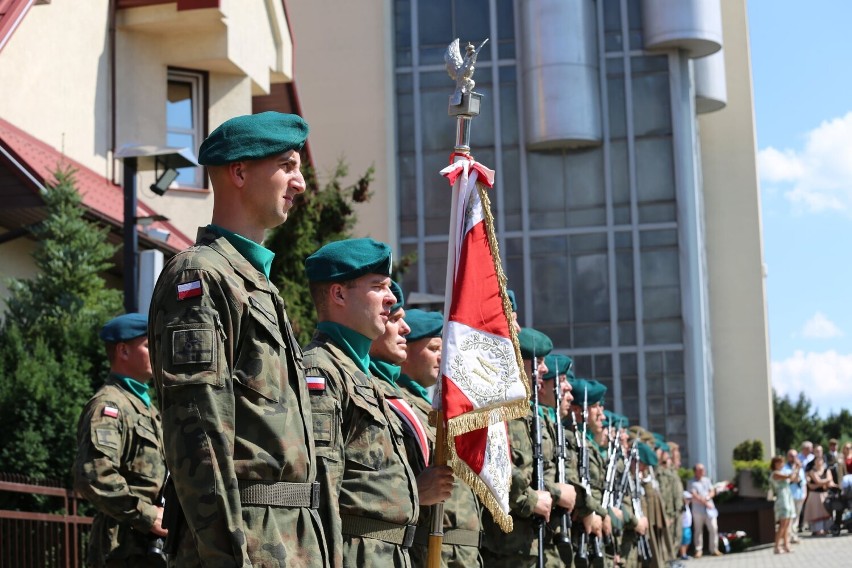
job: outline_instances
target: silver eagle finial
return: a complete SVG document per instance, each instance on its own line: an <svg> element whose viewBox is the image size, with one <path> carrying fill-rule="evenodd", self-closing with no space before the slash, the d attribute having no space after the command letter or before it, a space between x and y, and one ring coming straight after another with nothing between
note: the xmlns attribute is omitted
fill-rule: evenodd
<svg viewBox="0 0 852 568"><path fill-rule="evenodd" d="M461 105L463 94L472 92L475 85L473 78L476 60L479 52L489 39L486 39L477 47L470 43L466 46L464 59L462 56L459 47L459 40L457 37L448 47L444 56L447 71L450 77L456 81L456 88L450 100L450 105Z"/></svg>

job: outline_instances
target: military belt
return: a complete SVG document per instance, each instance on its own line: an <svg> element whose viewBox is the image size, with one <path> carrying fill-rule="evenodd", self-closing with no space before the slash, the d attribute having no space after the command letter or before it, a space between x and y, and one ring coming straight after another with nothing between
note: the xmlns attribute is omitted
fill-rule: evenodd
<svg viewBox="0 0 852 568"><path fill-rule="evenodd" d="M479 548L481 545L482 532L465 529L446 529L444 533L442 544L465 546L469 546ZM430 534L430 529L427 525L417 526L414 542L420 545L428 546L428 542Z"/></svg>
<svg viewBox="0 0 852 568"><path fill-rule="evenodd" d="M417 525L401 525L381 520L349 515L341 515L342 527L342 535L371 538L408 548L413 544Z"/></svg>
<svg viewBox="0 0 852 568"><path fill-rule="evenodd" d="M245 480L238 480L240 499L243 505L273 506L282 507L307 507L317 510L320 500L320 482L306 483L276 482Z"/></svg>

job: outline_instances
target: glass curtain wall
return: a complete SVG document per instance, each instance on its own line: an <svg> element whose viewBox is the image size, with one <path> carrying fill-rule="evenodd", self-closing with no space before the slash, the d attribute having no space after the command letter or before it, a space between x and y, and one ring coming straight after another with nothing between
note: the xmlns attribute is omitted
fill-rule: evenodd
<svg viewBox="0 0 852 568"><path fill-rule="evenodd" d="M526 150L522 134L522 90L518 84L518 24L513 0L394 0L400 246L404 254L415 252L417 259L402 280L406 290L444 294L450 187L437 172L447 164L454 140L454 122L447 114L448 98L455 86L444 69L443 52L456 36L463 44L491 39L479 56L475 72L476 91L483 94L482 114L472 122L472 153L477 160L497 170L492 204L504 266L519 303L519 323L544 331L554 340L555 351L573 356L577 375L596 379L608 386L606 406L675 441L687 452L686 397L676 187L674 172L670 56L643 52L640 3L635 0L597 0L597 16L603 140L598 147L543 152Z"/></svg>

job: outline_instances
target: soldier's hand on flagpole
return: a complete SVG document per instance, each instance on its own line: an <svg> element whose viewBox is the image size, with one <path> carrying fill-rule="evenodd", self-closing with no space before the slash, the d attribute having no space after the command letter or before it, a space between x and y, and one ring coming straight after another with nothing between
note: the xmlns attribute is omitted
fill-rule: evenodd
<svg viewBox="0 0 852 568"><path fill-rule="evenodd" d="M452 492L454 484L454 476L452 470L449 466L430 466L424 469L417 477L417 483L419 499L420 506L427 506L446 501L450 496Z"/></svg>
<svg viewBox="0 0 852 568"><path fill-rule="evenodd" d="M553 502L551 494L545 490L535 490L538 497L536 505L533 511L533 513L544 518L545 521L549 521L550 517L550 513L553 506Z"/></svg>
<svg viewBox="0 0 852 568"><path fill-rule="evenodd" d="M576 490L572 485L563 483L556 483L560 491L560 497L557 503L559 507L571 511L574 509L576 502Z"/></svg>

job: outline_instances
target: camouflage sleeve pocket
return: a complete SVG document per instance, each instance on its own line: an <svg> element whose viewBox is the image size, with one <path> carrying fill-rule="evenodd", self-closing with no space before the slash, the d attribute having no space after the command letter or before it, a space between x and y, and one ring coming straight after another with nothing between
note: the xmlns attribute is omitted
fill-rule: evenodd
<svg viewBox="0 0 852 568"><path fill-rule="evenodd" d="M215 312L201 308L194 308L186 318L166 326L160 344L160 360L163 366L163 387L199 384L205 384L217 387L224 387L224 380L228 373L224 355L223 334Z"/></svg>

